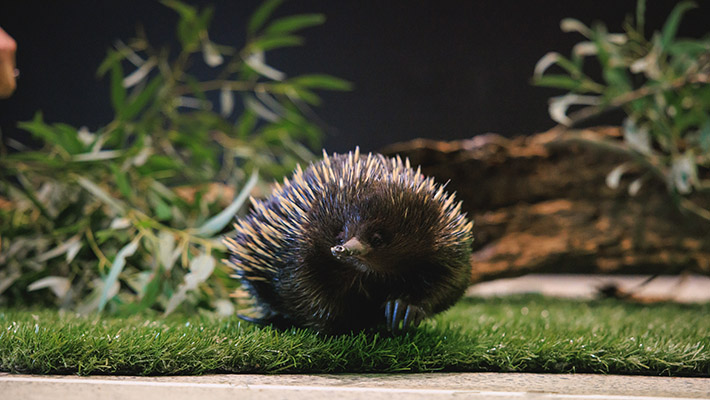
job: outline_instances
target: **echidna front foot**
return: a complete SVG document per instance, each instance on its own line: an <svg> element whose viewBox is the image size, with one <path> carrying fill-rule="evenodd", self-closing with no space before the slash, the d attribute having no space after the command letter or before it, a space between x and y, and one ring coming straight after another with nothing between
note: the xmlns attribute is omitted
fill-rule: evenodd
<svg viewBox="0 0 710 400"><path fill-rule="evenodd" d="M281 315L276 313L267 313L259 315L250 315L239 313L237 315L239 319L255 324L264 326L269 325L274 327L278 329L286 329L293 326L292 322L285 318Z"/></svg>
<svg viewBox="0 0 710 400"><path fill-rule="evenodd" d="M385 317L387 330L396 334L400 334L405 332L411 328L416 328L426 316L425 312L421 307L409 304L400 299L387 301L385 304Z"/></svg>

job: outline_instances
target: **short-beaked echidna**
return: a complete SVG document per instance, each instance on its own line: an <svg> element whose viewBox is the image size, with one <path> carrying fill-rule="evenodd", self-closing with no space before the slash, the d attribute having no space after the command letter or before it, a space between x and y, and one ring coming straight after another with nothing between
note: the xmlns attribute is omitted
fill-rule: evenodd
<svg viewBox="0 0 710 400"><path fill-rule="evenodd" d="M276 187L271 197L263 201L252 200L252 212L235 223L236 235L225 240L231 254L229 261L239 279L257 302L262 314L258 321L282 327L292 326L312 328L325 333L341 333L360 330L383 324L390 330L398 333L418 324L422 319L449 308L462 296L469 282L473 223L467 219L454 195L445 192L444 187L411 168L408 161L376 154L361 155L357 151L346 154L324 155L323 159L304 170L298 167L291 179Z"/></svg>

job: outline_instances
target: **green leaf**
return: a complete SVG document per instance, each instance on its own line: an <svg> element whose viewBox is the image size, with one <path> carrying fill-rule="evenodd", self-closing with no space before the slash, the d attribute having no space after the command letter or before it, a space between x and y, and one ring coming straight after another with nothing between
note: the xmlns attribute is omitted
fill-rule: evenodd
<svg viewBox="0 0 710 400"><path fill-rule="evenodd" d="M566 89L572 91L578 90L581 86L581 82L578 80L565 75L553 74L548 74L533 80L533 84L537 86L558 88L562 89Z"/></svg>
<svg viewBox="0 0 710 400"><path fill-rule="evenodd" d="M191 52L195 50L199 45L199 41L201 37L201 33L205 30L211 18L213 12L213 8L208 8L198 15L198 9L182 2L175 0L161 0L161 3L177 12L180 17L177 26L177 34L184 51Z"/></svg>
<svg viewBox="0 0 710 400"><path fill-rule="evenodd" d="M77 183L93 195L106 204L112 208L116 212L121 215L125 214L125 206L118 200L109 195L109 194L100 187L93 182L86 178L82 176L77 176Z"/></svg>
<svg viewBox="0 0 710 400"><path fill-rule="evenodd" d="M239 118L236 125L236 132L239 138L246 138L254 129L256 125L258 119L256 114L253 110L246 108L242 114Z"/></svg>
<svg viewBox="0 0 710 400"><path fill-rule="evenodd" d="M129 199L133 197L132 189L128 179L127 174L123 171L114 163L110 163L109 166L114 176L115 181L118 188L121 193L125 198Z"/></svg>
<svg viewBox="0 0 710 400"><path fill-rule="evenodd" d="M178 38L183 48L183 52L190 53L196 50L199 46L200 35L200 31L194 21L188 21L181 19L178 23L177 28Z"/></svg>
<svg viewBox="0 0 710 400"><path fill-rule="evenodd" d="M106 304L109 299L107 298L110 290L117 281L119 276L126 264L126 258L132 256L136 251L138 247L138 239L135 239L123 247L119 250L113 262L109 271L109 274L103 283L98 309L101 311L104 309Z"/></svg>
<svg viewBox="0 0 710 400"><path fill-rule="evenodd" d="M141 299L139 304L141 309L145 309L151 307L156 301L161 289L163 280L162 273L163 275L163 270L162 266L158 266L160 267L154 272L153 277L148 283L143 290Z"/></svg>
<svg viewBox="0 0 710 400"><path fill-rule="evenodd" d="M661 49L665 50L674 39L681 19L684 13L693 8L698 7L693 1L682 1L674 7L664 25L661 36Z"/></svg>
<svg viewBox="0 0 710 400"><path fill-rule="evenodd" d="M161 76L156 76L146 86L125 108L120 116L124 120L129 120L141 112L151 100L155 97L156 93L162 84L162 80Z"/></svg>
<svg viewBox="0 0 710 400"><path fill-rule="evenodd" d="M304 88L300 87L292 87L293 90L298 98L313 106L319 106L322 102L321 98L314 92Z"/></svg>
<svg viewBox="0 0 710 400"><path fill-rule="evenodd" d="M303 38L292 35L284 35L286 36L266 37L260 38L250 43L248 47L251 52L262 51L264 52L278 48L299 46L303 44Z"/></svg>
<svg viewBox="0 0 710 400"><path fill-rule="evenodd" d="M266 0L257 8L249 19L247 27L247 31L249 35L254 35L265 23L271 15L276 8L279 7L283 0Z"/></svg>
<svg viewBox="0 0 710 400"><path fill-rule="evenodd" d="M306 88L317 89L338 90L343 91L351 90L353 86L351 82L328 75L320 74L312 74L310 75L302 75L291 79L287 82Z"/></svg>
<svg viewBox="0 0 710 400"><path fill-rule="evenodd" d="M109 71L116 64L121 62L125 57L121 52L116 51L112 50L108 50L107 55L102 62L97 70L97 77L103 77L107 71Z"/></svg>
<svg viewBox="0 0 710 400"><path fill-rule="evenodd" d="M299 14L274 20L264 31L265 34L270 35L289 33L313 26L322 25L325 21L325 16L322 14Z"/></svg>
<svg viewBox="0 0 710 400"><path fill-rule="evenodd" d="M77 129L69 125L61 123L56 123L58 124L54 124L54 129L56 130L59 143L60 146L64 149L70 154L78 154L83 152L86 150L83 144L78 137L78 133Z"/></svg>
<svg viewBox="0 0 710 400"><path fill-rule="evenodd" d="M182 164L174 158L163 155L150 155L146 163L138 168L139 172L144 176L149 176L157 172L164 171L169 171L178 169L182 168Z"/></svg>
<svg viewBox="0 0 710 400"><path fill-rule="evenodd" d="M158 235L158 260L160 263L161 267L168 271L170 271L180 253L180 248L176 249L175 242L175 235L171 232L163 230Z"/></svg>
<svg viewBox="0 0 710 400"><path fill-rule="evenodd" d="M233 218L248 198L252 190L258 181L258 171L254 170L251 176L241 190L239 194L230 205L218 214L212 217L196 230L196 236L208 237L212 236L224 229Z"/></svg>
<svg viewBox="0 0 710 400"><path fill-rule="evenodd" d="M214 7L208 6L200 13L197 19L197 25L200 30L207 30L211 22L214 15Z"/></svg>
<svg viewBox="0 0 710 400"><path fill-rule="evenodd" d="M644 34L645 22L646 0L637 0L636 17L636 30L643 35Z"/></svg>
<svg viewBox="0 0 710 400"><path fill-rule="evenodd" d="M170 314L181 303L186 299L187 292L192 291L197 289L199 285L207 280L214 270L216 263L215 259L209 254L200 254L192 259L189 266L190 272L184 276L184 280L170 299L166 307L165 315Z"/></svg>
<svg viewBox="0 0 710 400"><path fill-rule="evenodd" d="M38 110L32 120L32 121L18 123L19 127L28 131L34 136L41 139L48 144L55 145L59 145L58 135L52 127L44 122L42 113Z"/></svg>
<svg viewBox="0 0 710 400"><path fill-rule="evenodd" d="M613 62L615 55L619 60L621 57L619 46L614 44L609 41L608 34L605 26L599 24L594 27L592 40L596 47L597 51L597 56L602 68L602 75L605 81L608 85L608 91L605 95L607 99L613 98L624 92L631 90L631 82L626 69L620 66L615 66Z"/></svg>
<svg viewBox="0 0 710 400"><path fill-rule="evenodd" d="M183 2L176 0L161 0L160 2L164 5L174 10L184 19L188 20L192 20L196 18L197 14L197 9Z"/></svg>
<svg viewBox="0 0 710 400"><path fill-rule="evenodd" d="M710 51L710 44L707 40L687 39L680 39L675 41L666 48L667 52L675 56L689 56L694 58L703 53Z"/></svg>
<svg viewBox="0 0 710 400"><path fill-rule="evenodd" d="M39 199L36 192L34 185L19 171L16 175L17 179L21 185L23 194L29 198L32 203L39 209L43 216L44 216L50 220L57 216L55 212L50 212L45 206Z"/></svg>
<svg viewBox="0 0 710 400"><path fill-rule="evenodd" d="M208 101L207 97L204 91L200 87L200 81L191 75L185 74L183 78L190 89L192 95L197 98L204 101Z"/></svg>
<svg viewBox="0 0 710 400"><path fill-rule="evenodd" d="M12 166L16 162L30 162L37 163L46 167L55 168L64 168L66 164L58 159L48 156L47 153L39 151L32 152L26 151L16 153L8 154L4 154L3 157L4 160L10 160L9 164Z"/></svg>
<svg viewBox="0 0 710 400"><path fill-rule="evenodd" d="M116 62L111 68L111 90L110 88L111 101L115 114L120 115L125 106L126 90L122 83L124 76L122 66L120 62Z"/></svg>
<svg viewBox="0 0 710 400"><path fill-rule="evenodd" d="M172 219L172 211L170 206L163 200L160 197L156 196L155 204L155 208L156 218L160 221L164 221Z"/></svg>
<svg viewBox="0 0 710 400"><path fill-rule="evenodd" d="M700 130L700 145L702 149L705 153L710 153L710 119L705 121Z"/></svg>
<svg viewBox="0 0 710 400"><path fill-rule="evenodd" d="M560 55L555 62L564 69L574 76L581 74L581 65L577 64L571 60L565 57Z"/></svg>

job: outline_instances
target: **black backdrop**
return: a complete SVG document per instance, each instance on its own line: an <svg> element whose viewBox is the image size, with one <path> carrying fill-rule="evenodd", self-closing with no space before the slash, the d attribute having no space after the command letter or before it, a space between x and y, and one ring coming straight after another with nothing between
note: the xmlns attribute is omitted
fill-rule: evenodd
<svg viewBox="0 0 710 400"><path fill-rule="evenodd" d="M305 12L323 12L328 19L325 25L307 30L305 47L273 53L268 62L291 75L323 71L355 82L355 91L325 94L325 104L316 111L329 126L324 147L341 152L359 144L363 150L375 150L388 143L419 137L443 139L463 138L486 132L496 132L511 136L545 130L553 125L547 114L547 98L558 92L529 85L535 62L551 49L567 55L581 36L559 31L559 20L572 16L585 22L604 21L612 31L619 31L625 14L634 12L634 0L522 1L507 0L485 1L444 0L378 1L292 0L280 8L277 15ZM15 0L0 4L0 25L19 42L18 65L22 73L17 92L10 100L0 100L0 125L5 135L24 140L26 135L15 127L15 122L30 119L36 110L43 110L46 120L96 128L112 118L107 82L98 80L94 74L107 49L116 38L130 39L140 22L156 43L168 43L173 35L174 12L153 1L59 1ZM245 22L257 1L204 1L217 7L211 38L220 44L242 44ZM698 37L710 31L710 3L688 13L681 26L681 35ZM660 29L675 1L648 1L647 29Z"/></svg>

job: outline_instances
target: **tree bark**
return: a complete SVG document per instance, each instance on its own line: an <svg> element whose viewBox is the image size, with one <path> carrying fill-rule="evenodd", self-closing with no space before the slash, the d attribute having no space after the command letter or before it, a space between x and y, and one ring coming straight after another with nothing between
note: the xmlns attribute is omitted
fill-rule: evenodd
<svg viewBox="0 0 710 400"><path fill-rule="evenodd" d="M608 175L616 166L634 160L633 154L600 144L621 141L620 128L599 128L575 133L559 130L514 139L488 134L461 141L441 142L420 139L392 145L383 150L384 154L408 157L413 165L421 165L423 174L436 177L439 182L449 181L447 188L456 192L465 209L475 222L472 282L477 282L538 272L571 273L616 273L671 274L683 272L710 273L710 223L680 211L669 194L665 182L653 177L645 181L636 196L629 195L628 185L648 171L637 165L624 175L618 188L613 190L605 183Z"/></svg>

